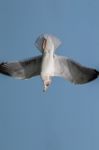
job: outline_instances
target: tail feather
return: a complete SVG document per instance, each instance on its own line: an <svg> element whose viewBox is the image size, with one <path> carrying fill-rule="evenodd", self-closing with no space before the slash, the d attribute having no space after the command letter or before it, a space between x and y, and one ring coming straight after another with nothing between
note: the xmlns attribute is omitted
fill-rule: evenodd
<svg viewBox="0 0 99 150"><path fill-rule="evenodd" d="M35 42L35 45L38 49L39 50L42 52L43 52L43 47L42 47L44 40L44 39L48 40L49 43L49 37L51 39L54 46L55 51L61 44L61 41L56 37L52 35L46 34L41 34L37 39Z"/></svg>

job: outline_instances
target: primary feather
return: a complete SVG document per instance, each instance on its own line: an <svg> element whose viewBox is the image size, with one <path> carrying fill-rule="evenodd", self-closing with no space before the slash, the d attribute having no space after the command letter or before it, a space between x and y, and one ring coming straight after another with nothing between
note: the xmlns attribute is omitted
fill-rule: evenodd
<svg viewBox="0 0 99 150"><path fill-rule="evenodd" d="M55 70L54 75L57 76L64 77L65 79L70 81L76 84L83 84L91 81L97 78L99 74L99 73L96 69L90 68L83 66L76 62L68 58L62 57L64 56L59 56L55 55L54 59L55 65Z"/></svg>
<svg viewBox="0 0 99 150"><path fill-rule="evenodd" d="M12 76L19 79L27 79L37 75L40 75L41 66L42 56L36 56L38 57L34 57L23 61L3 62L0 64L0 73L10 76Z"/></svg>

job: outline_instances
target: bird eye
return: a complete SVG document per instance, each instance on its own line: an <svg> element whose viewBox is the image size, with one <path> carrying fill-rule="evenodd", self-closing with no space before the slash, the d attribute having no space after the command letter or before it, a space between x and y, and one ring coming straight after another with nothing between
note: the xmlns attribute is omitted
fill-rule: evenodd
<svg viewBox="0 0 99 150"><path fill-rule="evenodd" d="M46 85L48 88L49 84L49 83L47 83Z"/></svg>

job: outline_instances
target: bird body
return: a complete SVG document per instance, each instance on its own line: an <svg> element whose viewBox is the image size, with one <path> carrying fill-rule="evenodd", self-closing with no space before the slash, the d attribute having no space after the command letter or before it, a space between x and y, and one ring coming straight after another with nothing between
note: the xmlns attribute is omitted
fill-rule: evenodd
<svg viewBox="0 0 99 150"><path fill-rule="evenodd" d="M45 91L50 84L51 84L51 78L54 74L54 60L53 55L47 54L46 53L43 57L43 59L41 69L41 77L44 83L44 89Z"/></svg>
<svg viewBox="0 0 99 150"><path fill-rule="evenodd" d="M52 82L52 78L55 76L63 77L65 79L76 84L82 84L87 83L95 79L99 76L99 71L98 71L95 69L83 66L75 61L65 57L61 56L55 54L55 50L58 48L61 43L59 39L52 35L45 34L41 34L37 39L35 43L36 47L39 49L42 54L43 55L38 56L25 60L21 61L5 62L1 62L0 65L0 73L19 79L26 79L31 78L31 77L40 75L44 85L44 91L46 91L51 83Z"/></svg>
<svg viewBox="0 0 99 150"><path fill-rule="evenodd" d="M41 77L43 81L44 85L44 91L46 91L48 87L51 83L52 76L54 75L54 45L52 40L48 35L48 39L44 41L46 42L43 43L43 47L44 51L42 57L41 73Z"/></svg>

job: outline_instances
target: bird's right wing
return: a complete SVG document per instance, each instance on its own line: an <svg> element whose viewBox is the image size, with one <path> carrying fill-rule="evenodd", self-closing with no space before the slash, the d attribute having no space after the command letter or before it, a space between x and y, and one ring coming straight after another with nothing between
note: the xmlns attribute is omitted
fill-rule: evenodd
<svg viewBox="0 0 99 150"><path fill-rule="evenodd" d="M0 73L10 76L15 77L13 78L23 79L27 79L32 77L33 76L40 75L41 68L42 56L36 56L38 57L34 57L23 61L9 62L4 62L0 63Z"/></svg>
<svg viewBox="0 0 99 150"><path fill-rule="evenodd" d="M54 58L54 65L55 63L54 70L54 76L59 76L65 78L65 79L70 81L76 84L81 84L86 83L95 79L99 76L99 72L96 70L92 68L85 67L74 61L68 58L67 58L60 56L55 55Z"/></svg>

